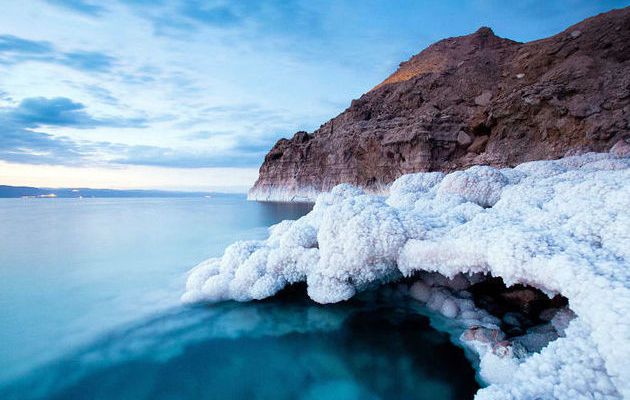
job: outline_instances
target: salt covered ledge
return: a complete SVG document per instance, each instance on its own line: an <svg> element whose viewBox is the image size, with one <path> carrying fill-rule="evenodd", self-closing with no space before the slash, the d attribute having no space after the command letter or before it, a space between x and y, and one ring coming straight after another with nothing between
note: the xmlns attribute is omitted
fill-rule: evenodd
<svg viewBox="0 0 630 400"><path fill-rule="evenodd" d="M304 187L294 190L288 190L283 187L273 187L264 189L258 188L251 188L247 195L247 199L251 201L270 202L306 202L310 203L315 201L320 193L321 192L309 187Z"/></svg>
<svg viewBox="0 0 630 400"><path fill-rule="evenodd" d="M310 298L321 303L339 302L350 298L359 291L407 276L420 277L430 272L466 280L485 274L502 278L507 285L520 283L538 288L549 295L560 294L569 299L569 307L577 315L559 337L540 351L517 356L510 351L509 344L501 352L483 347L470 329L461 336L479 355L480 375L489 386L477 392L477 399L601 399L630 398L630 267L630 158L604 153L590 153L552 161L527 162L510 170L478 166L446 175L442 173L420 173L403 176L393 183L388 198L368 195L350 185L339 185L330 192L319 196L312 212L296 221L285 221L272 227L268 240L238 242L227 248L223 257L205 261L190 271L183 302L262 299L271 296L289 284L306 281ZM432 291L430 284L421 279L407 291L454 320L463 320L471 310L481 324L493 322L466 305L466 301L441 289Z"/></svg>

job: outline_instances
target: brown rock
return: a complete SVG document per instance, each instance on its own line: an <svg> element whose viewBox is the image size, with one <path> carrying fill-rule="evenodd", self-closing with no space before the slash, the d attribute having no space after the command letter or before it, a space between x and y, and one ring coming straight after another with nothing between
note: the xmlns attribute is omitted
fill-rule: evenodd
<svg viewBox="0 0 630 400"><path fill-rule="evenodd" d="M493 354L494 354L502 358L504 358L511 357L513 353L512 350L512 343L508 341L500 341L495 344L492 349Z"/></svg>
<svg viewBox="0 0 630 400"><path fill-rule="evenodd" d="M468 147L468 151L474 153L478 154L483 152L485 149L486 145L488 141L488 136L480 136L475 138L471 145Z"/></svg>
<svg viewBox="0 0 630 400"><path fill-rule="evenodd" d="M475 104L479 105L480 106L485 106L489 104L492 97L492 92L488 91L484 91L483 93L478 96L474 99Z"/></svg>
<svg viewBox="0 0 630 400"><path fill-rule="evenodd" d="M549 299L541 292L532 288L508 288L506 292L502 293L501 296L510 306L518 308L523 312L529 314L535 312L548 302Z"/></svg>
<svg viewBox="0 0 630 400"><path fill-rule="evenodd" d="M619 140L611 149L610 152L618 156L619 157L626 157L630 156L630 137L627 137L629 138Z"/></svg>
<svg viewBox="0 0 630 400"><path fill-rule="evenodd" d="M493 345L498 342L502 341L504 337L503 333L500 329L496 328L493 329L475 325L470 327L461 334L461 339L465 341L477 341Z"/></svg>
<svg viewBox="0 0 630 400"><path fill-rule="evenodd" d="M470 35L441 40L400 65L397 71L376 87L351 103L350 107L311 134L300 132L290 140L282 139L271 149L260 169L259 179L250 193L251 198L274 199L257 194L279 191L289 196L307 191L303 198L345 182L361 186L370 191L380 191L402 174L421 171L451 171L482 163L498 167L512 166L528 160L558 158L569 152L606 151L630 133L630 9L624 8L590 18L552 37L527 43L521 43L498 37L488 28L482 28ZM461 132L470 138L470 146L462 145L467 141Z"/></svg>
<svg viewBox="0 0 630 400"><path fill-rule="evenodd" d="M471 141L473 141L469 135L462 131L461 130L458 134L457 139L458 144L462 145L463 146L467 146L473 142Z"/></svg>

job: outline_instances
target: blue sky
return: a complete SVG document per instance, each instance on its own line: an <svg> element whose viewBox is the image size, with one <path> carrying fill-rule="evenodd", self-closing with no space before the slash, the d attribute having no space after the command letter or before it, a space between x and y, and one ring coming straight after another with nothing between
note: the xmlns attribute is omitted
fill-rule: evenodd
<svg viewBox="0 0 630 400"><path fill-rule="evenodd" d="M279 139L299 130L313 130L394 71L399 63L439 39L471 33L481 26L491 26L497 35L525 42L552 35L591 15L629 5L630 1L559 0L553 1L343 1L274 0L268 1L122 0L102 1L80 0L0 0L0 184L24 184L40 186L76 186L197 190L242 190L253 183L265 153Z"/></svg>

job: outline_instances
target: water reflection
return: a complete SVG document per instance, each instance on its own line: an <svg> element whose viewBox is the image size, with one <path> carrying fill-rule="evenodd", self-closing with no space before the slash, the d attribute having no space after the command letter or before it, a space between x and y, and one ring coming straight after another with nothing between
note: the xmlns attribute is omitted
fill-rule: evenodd
<svg viewBox="0 0 630 400"><path fill-rule="evenodd" d="M404 303L396 304L376 298L357 300L343 304L324 307L303 299L277 299L246 304L229 303L193 308L177 308L141 323L113 332L88 346L45 367L9 387L0 390L0 399L84 399L356 399L471 399L476 388L473 371L461 350L450 343L447 336L432 329L427 318L412 311Z"/></svg>
<svg viewBox="0 0 630 400"><path fill-rule="evenodd" d="M256 202L259 211L262 219L270 221L276 221L286 219L297 219L311 211L313 207L313 203L293 203L271 202Z"/></svg>

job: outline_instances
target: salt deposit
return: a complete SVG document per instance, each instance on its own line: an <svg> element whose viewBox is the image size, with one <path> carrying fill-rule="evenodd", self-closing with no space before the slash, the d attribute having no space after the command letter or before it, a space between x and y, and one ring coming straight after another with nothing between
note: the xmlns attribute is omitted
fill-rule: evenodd
<svg viewBox="0 0 630 400"><path fill-rule="evenodd" d="M187 302L233 300L244 301L272 296L288 284L307 281L309 297L320 303L341 302L370 287L427 271L455 279L452 284L438 285L422 280L408 288L411 295L446 317L479 325L488 331L468 332L469 342L483 343L475 348L480 358L480 376L490 385L477 393L477 399L588 398L608 399L630 397L630 328L627 318L630 308L630 159L608 154L590 153L558 160L529 162L512 169L474 167L446 175L438 173L420 173L403 176L393 183L387 198L365 194L362 190L348 185L341 185L318 197L312 212L296 221L286 221L271 228L269 238L264 241L239 242L229 247L222 257L205 261L190 272L183 300ZM498 324L491 315L484 315L467 301L464 288L471 282L461 277L478 277L482 274L502 277L506 285L523 284L537 287L549 295L561 294L567 298L575 319L561 312L552 328L563 325L561 337L551 342L538 353L529 351L524 355L515 355L512 347L491 334ZM523 345L536 346L531 335Z"/></svg>

